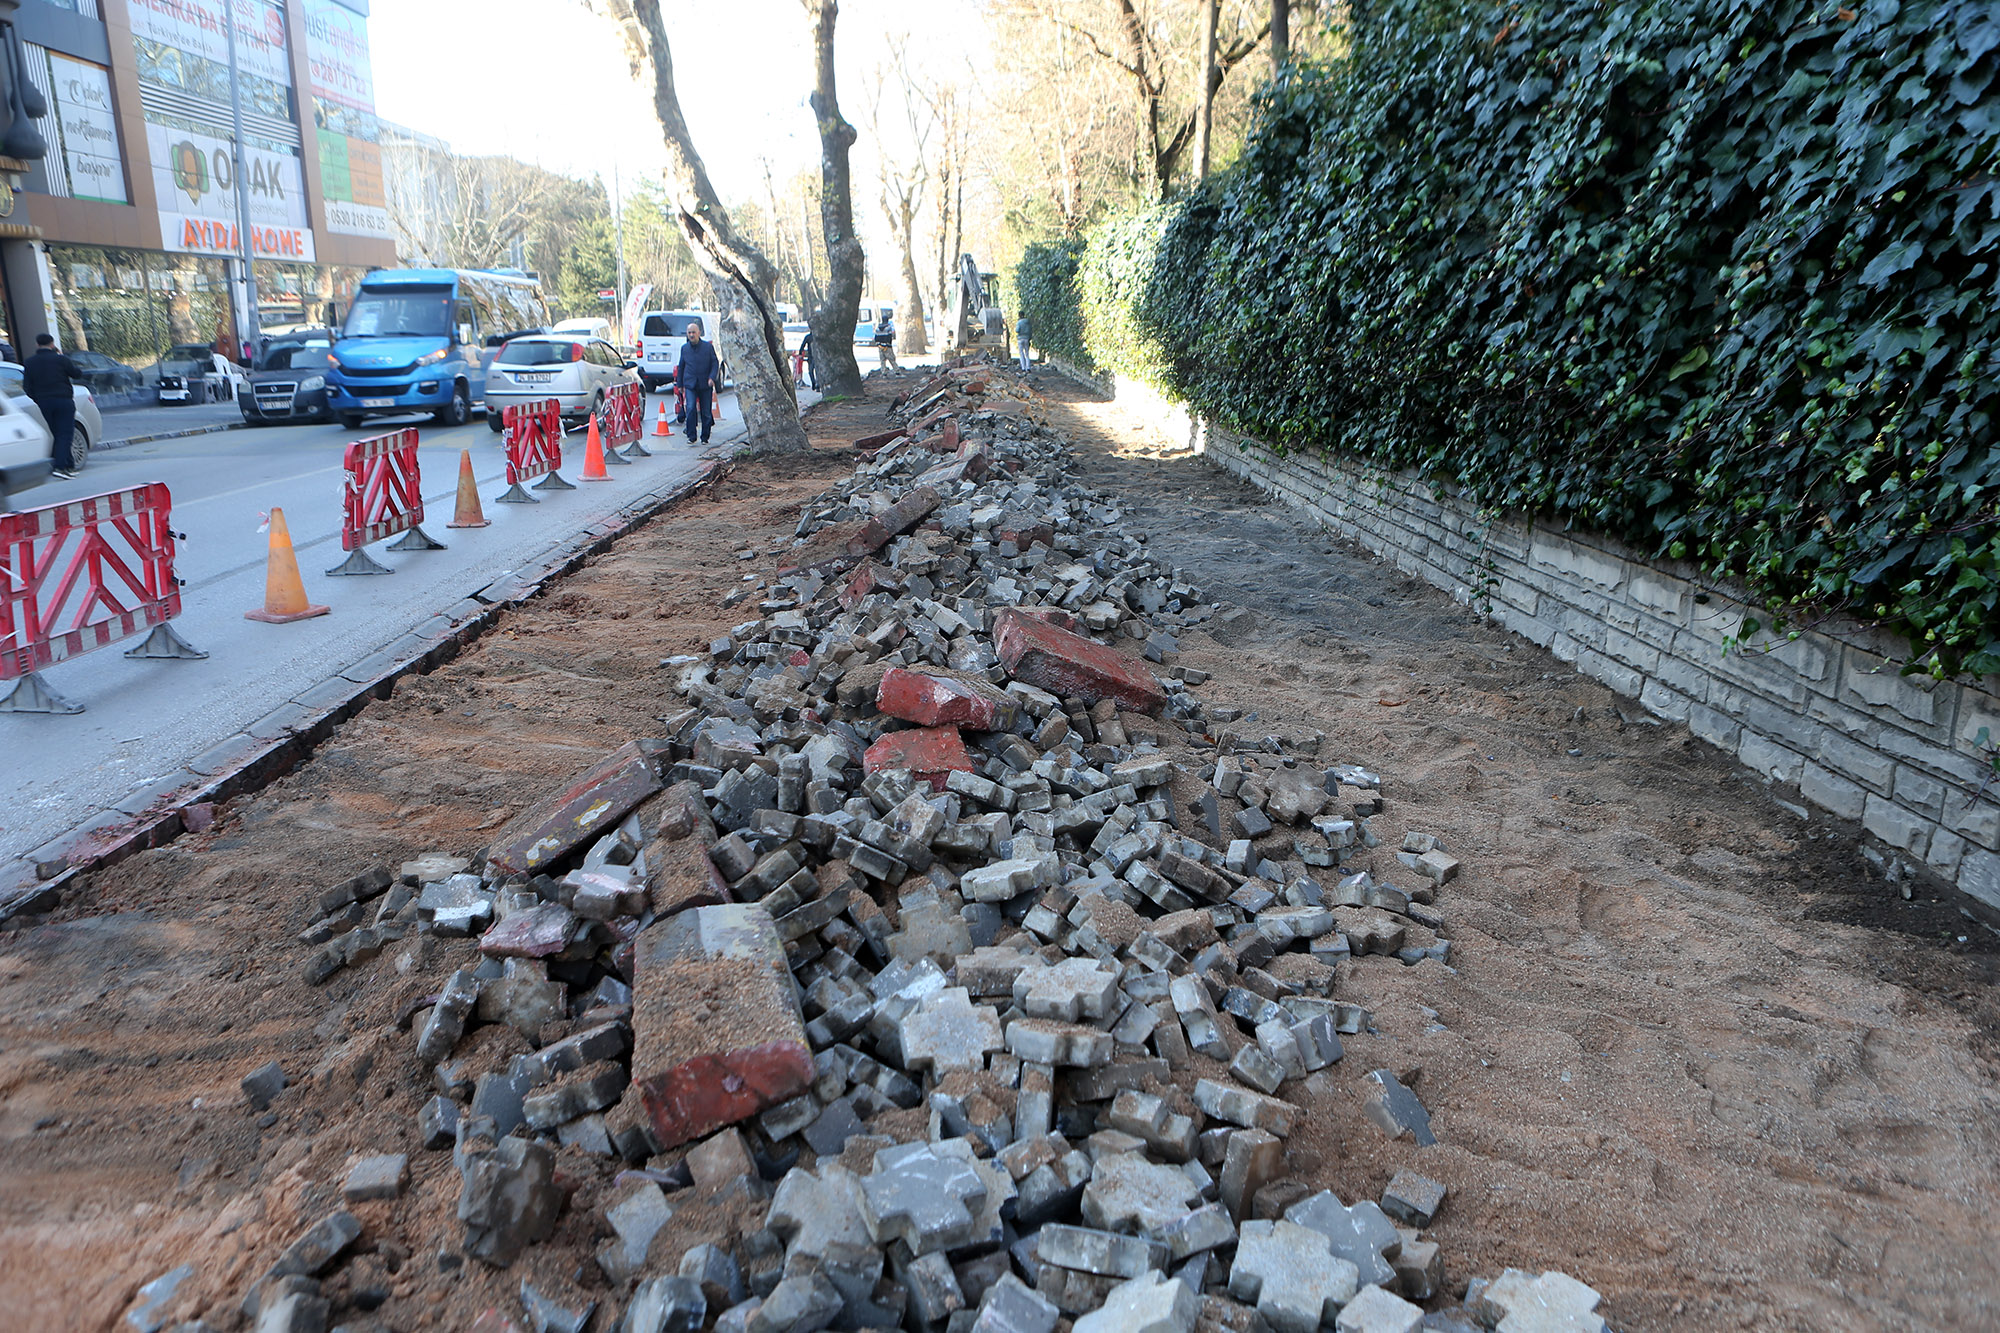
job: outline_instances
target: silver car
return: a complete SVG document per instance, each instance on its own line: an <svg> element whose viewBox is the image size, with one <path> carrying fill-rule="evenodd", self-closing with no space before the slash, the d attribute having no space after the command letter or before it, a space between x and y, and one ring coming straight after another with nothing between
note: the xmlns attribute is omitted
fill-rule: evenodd
<svg viewBox="0 0 2000 1333"><path fill-rule="evenodd" d="M614 386L641 382L634 363L604 340L549 334L514 337L503 346L488 369L484 393L487 423L496 434L504 428L502 412L508 406L554 398L560 402L563 417L577 420L600 412L608 393Z"/></svg>
<svg viewBox="0 0 2000 1333"><path fill-rule="evenodd" d="M72 384L76 418L71 447L74 470L80 470L85 466L90 450L104 439L101 413L92 392L83 384ZM0 363L0 389L39 424L46 436L49 430L40 410L26 394L23 381L24 367L14 363ZM52 451L53 443L51 435L46 449Z"/></svg>

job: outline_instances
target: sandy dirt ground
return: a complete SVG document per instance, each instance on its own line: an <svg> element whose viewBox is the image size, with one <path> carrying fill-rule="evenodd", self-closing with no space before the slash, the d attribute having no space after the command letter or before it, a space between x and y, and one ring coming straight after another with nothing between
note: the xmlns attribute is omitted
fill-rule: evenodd
<svg viewBox="0 0 2000 1333"><path fill-rule="evenodd" d="M1302 1181L1372 1198L1398 1167L1412 1166L1451 1188L1437 1227L1452 1288L1508 1265L1563 1268L1601 1288L1614 1323L1626 1329L1980 1329L2000 1327L1996 939L1921 884L1908 902L1863 858L1855 827L1789 813L1752 774L1425 587L1294 522L1286 512L1050 377L1056 423L1076 434L1088 482L1124 494L1127 515L1216 600L1249 609L1219 643L1202 631L1182 638L1182 663L1216 673L1203 698L1255 711L1257 723L1324 730L1323 759L1359 762L1385 775L1385 843L1409 829L1440 833L1466 870L1441 896L1452 965L1367 958L1344 969L1337 995L1370 1006L1378 1032L1350 1038L1343 1077L1289 1143L1288 1168ZM396 1020L450 968L422 936L312 988L301 977L313 897L329 883L430 850L473 852L520 807L679 706L657 664L755 614L720 603L789 541L799 506L852 464L834 452L782 464L744 463L501 623L453 662L368 706L293 774L224 808L215 827L92 876L55 914L0 940L0 1327L111 1330L141 1283L183 1262L196 1267L171 1310L217 1321L296 1233L334 1207L353 1155L408 1151L413 1183L400 1200L359 1205L363 1251L329 1284L337 1320L357 1328L464 1329L488 1305L516 1313L519 1282L619 1305L590 1260L612 1168L566 1151L562 1176L576 1191L554 1239L502 1272L456 1260L457 1177L448 1155L418 1148L415 1112L432 1093ZM1424 1150L1359 1127L1358 1075L1397 1069L1429 1105L1440 1145ZM887 393L816 412L814 438L829 447L881 428ZM275 1057L296 1083L262 1116L245 1106L237 1081ZM522 1045L509 1028L483 1027L459 1048L495 1060ZM694 1205L679 1219L685 1232L741 1225Z"/></svg>

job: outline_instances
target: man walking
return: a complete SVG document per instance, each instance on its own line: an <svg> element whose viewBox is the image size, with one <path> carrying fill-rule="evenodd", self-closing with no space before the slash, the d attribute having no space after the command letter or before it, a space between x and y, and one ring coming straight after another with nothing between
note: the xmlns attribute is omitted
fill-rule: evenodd
<svg viewBox="0 0 2000 1333"><path fill-rule="evenodd" d="M677 367L677 383L685 389L687 396L686 438L691 442L708 443L713 428L715 395L721 388L720 358L713 345L705 341L701 321L693 320L688 323Z"/></svg>
<svg viewBox="0 0 2000 1333"><path fill-rule="evenodd" d="M83 380L82 374L66 356L56 350L53 337L46 333L37 336L37 351L24 363L23 378L25 392L40 410L53 436L53 473L58 478L69 479L75 476L71 447L75 422L75 405L71 384Z"/></svg>
<svg viewBox="0 0 2000 1333"><path fill-rule="evenodd" d="M1016 332L1019 361L1019 368L1025 375L1030 369L1030 353L1031 321L1025 312L1017 322Z"/></svg>
<svg viewBox="0 0 2000 1333"><path fill-rule="evenodd" d="M896 357L895 343L897 332L892 315L885 315L876 323L874 343L878 351L878 361L882 367L890 369L899 369Z"/></svg>

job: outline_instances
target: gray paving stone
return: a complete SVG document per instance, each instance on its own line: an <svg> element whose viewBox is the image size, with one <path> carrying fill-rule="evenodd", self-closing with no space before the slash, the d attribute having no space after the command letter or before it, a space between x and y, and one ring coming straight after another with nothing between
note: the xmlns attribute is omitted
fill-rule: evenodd
<svg viewBox="0 0 2000 1333"><path fill-rule="evenodd" d="M987 1289L981 1303L970 1333L1053 1333L1061 1313L1055 1306L1012 1274L1008 1273Z"/></svg>
<svg viewBox="0 0 2000 1333"><path fill-rule="evenodd" d="M952 1070L979 1070L985 1067L987 1055L1007 1048L1000 1014L991 1006L972 1003L966 987L947 987L923 998L898 1024L904 1066L914 1070L931 1070L940 1078Z"/></svg>
<svg viewBox="0 0 2000 1333"><path fill-rule="evenodd" d="M1445 1185L1406 1169L1398 1171L1385 1188L1380 1201L1382 1209L1389 1217L1421 1230L1430 1226L1447 1193Z"/></svg>
<svg viewBox="0 0 2000 1333"><path fill-rule="evenodd" d="M1474 1314L1491 1327L1510 1333L1602 1333L1606 1323L1596 1312L1601 1297L1594 1289L1564 1273L1552 1270L1536 1275L1510 1268L1486 1286L1476 1299L1467 1299Z"/></svg>
<svg viewBox="0 0 2000 1333"><path fill-rule="evenodd" d="M1094 1165L1092 1177L1082 1194L1081 1213L1085 1224L1100 1229L1157 1238L1201 1203L1200 1191L1185 1173L1173 1167L1153 1163L1137 1152L1099 1156Z"/></svg>
<svg viewBox="0 0 2000 1333"><path fill-rule="evenodd" d="M1210 1079L1199 1079L1193 1092L1193 1098L1198 1108L1206 1115L1241 1127L1261 1129L1281 1137L1288 1136L1296 1121L1299 1110L1289 1102Z"/></svg>
<svg viewBox="0 0 2000 1333"><path fill-rule="evenodd" d="M1321 1191L1288 1207L1284 1219L1313 1229L1327 1237L1334 1253L1354 1265L1362 1283L1392 1286L1395 1272L1389 1258L1400 1249L1400 1235L1378 1205L1365 1200L1346 1208L1332 1191Z"/></svg>
<svg viewBox="0 0 2000 1333"><path fill-rule="evenodd" d="M649 1181L643 1181L629 1187L618 1200L606 1209L606 1217L616 1236L601 1245L596 1256L600 1268L615 1282L622 1282L641 1271L653 1238L672 1217L674 1210L659 1186Z"/></svg>
<svg viewBox="0 0 2000 1333"><path fill-rule="evenodd" d="M546 1296L524 1279L520 1287L520 1298L529 1320L529 1333L582 1333L596 1309L596 1301L587 1301L579 1308L568 1307Z"/></svg>
<svg viewBox="0 0 2000 1333"><path fill-rule="evenodd" d="M862 1217L877 1244L900 1240L916 1255L955 1248L971 1240L988 1192L987 1184L969 1160L933 1143L905 1144L876 1153L874 1172L861 1180Z"/></svg>
<svg viewBox="0 0 2000 1333"><path fill-rule="evenodd" d="M850 1247L874 1244L874 1239L863 1213L861 1179L836 1163L822 1163L817 1173L796 1167L782 1178L771 1202L766 1226L786 1242L788 1255L819 1256L836 1247Z"/></svg>
<svg viewBox="0 0 2000 1333"><path fill-rule="evenodd" d="M1395 1139L1409 1134L1419 1146L1434 1146L1437 1141L1431 1127L1428 1113L1414 1092L1399 1082L1390 1070L1375 1070L1366 1076L1364 1111L1372 1123Z"/></svg>
<svg viewBox="0 0 2000 1333"><path fill-rule="evenodd" d="M621 1333L699 1333L706 1318L707 1302L699 1284L692 1279L675 1275L651 1277L640 1284L627 1306Z"/></svg>
<svg viewBox="0 0 2000 1333"><path fill-rule="evenodd" d="M1074 1333L1192 1333L1202 1308L1201 1297L1189 1285L1154 1271L1128 1280L1111 1289L1102 1307L1075 1320Z"/></svg>
<svg viewBox="0 0 2000 1333"><path fill-rule="evenodd" d="M1118 1000L1118 973L1093 959L1069 958L1052 965L1030 965L1017 976L1012 992L1014 1001L1030 1018L1053 1019L1073 1023L1084 1020L1097 1021L1111 1017Z"/></svg>
<svg viewBox="0 0 2000 1333"><path fill-rule="evenodd" d="M1170 1260L1170 1249L1162 1242L1065 1224L1044 1225L1035 1236L1035 1258L1042 1264L1115 1278L1131 1278L1156 1269L1163 1269Z"/></svg>
<svg viewBox="0 0 2000 1333"><path fill-rule="evenodd" d="M1025 1061L1054 1066L1089 1068L1109 1064L1115 1051L1115 1041L1109 1032L1056 1020L1021 1018L1009 1023L1006 1030L1006 1046L1009 1052Z"/></svg>
<svg viewBox="0 0 2000 1333"><path fill-rule="evenodd" d="M398 1198L407 1180L407 1156L399 1153L371 1155L358 1160L350 1170L343 1185L343 1200L350 1203Z"/></svg>
<svg viewBox="0 0 2000 1333"><path fill-rule="evenodd" d="M1286 1221L1249 1221L1242 1226L1227 1286L1232 1298L1254 1305L1276 1333L1314 1333L1335 1317L1339 1307L1352 1298L1359 1285L1354 1265L1334 1255L1328 1240L1321 1232Z"/></svg>
<svg viewBox="0 0 2000 1333"><path fill-rule="evenodd" d="M1336 1333L1416 1333L1423 1321L1424 1310L1376 1285L1365 1285L1341 1310L1335 1322Z"/></svg>

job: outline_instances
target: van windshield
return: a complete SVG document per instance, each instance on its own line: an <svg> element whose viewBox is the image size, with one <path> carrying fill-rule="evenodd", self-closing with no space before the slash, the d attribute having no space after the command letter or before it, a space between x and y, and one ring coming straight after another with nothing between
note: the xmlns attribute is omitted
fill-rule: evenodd
<svg viewBox="0 0 2000 1333"><path fill-rule="evenodd" d="M343 327L343 337L354 338L397 336L446 336L450 331L451 288L442 286L432 287L401 287L393 289L362 289L355 298Z"/></svg>

